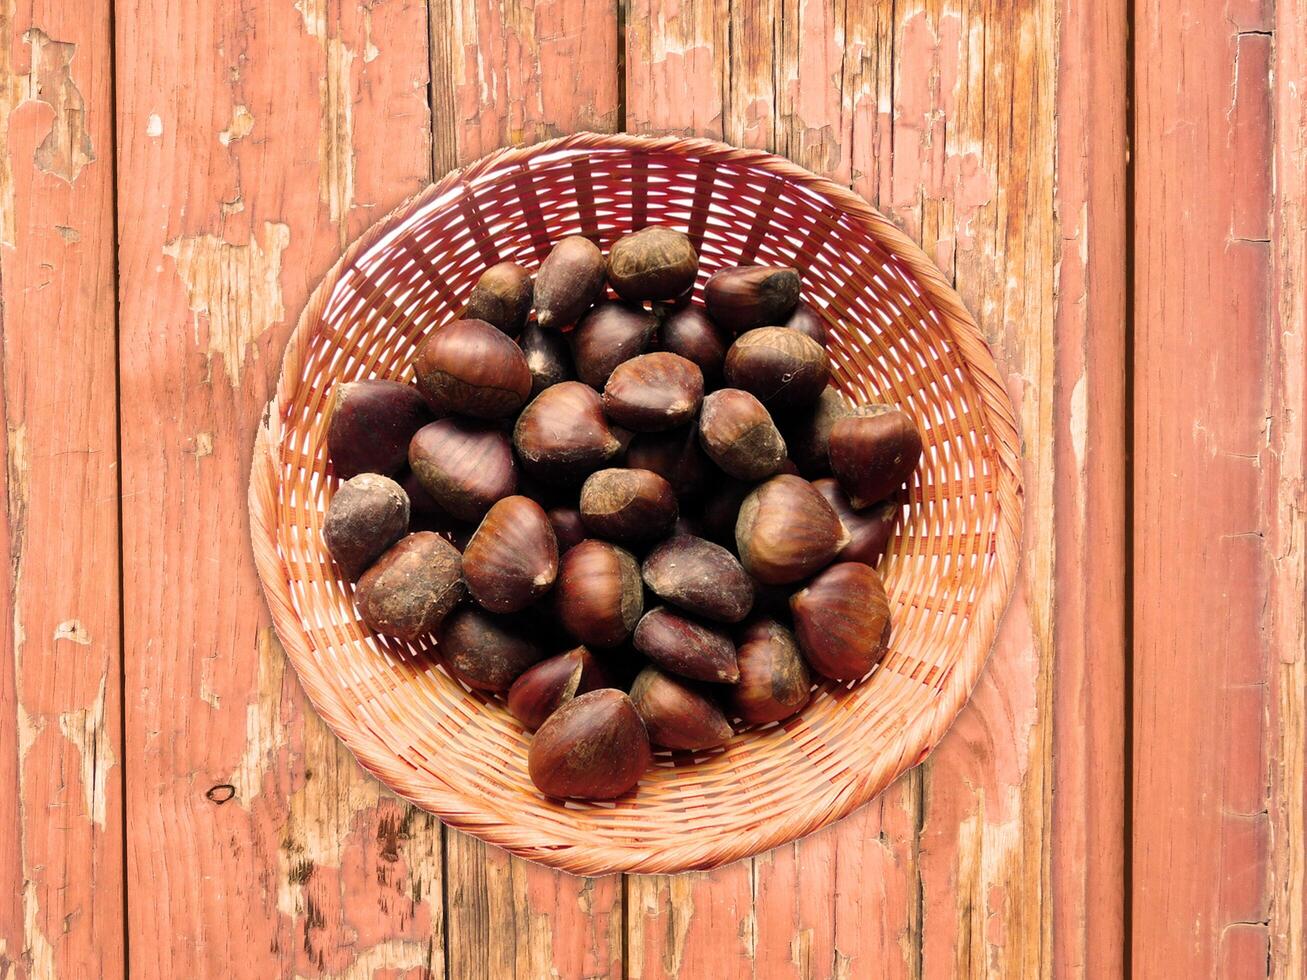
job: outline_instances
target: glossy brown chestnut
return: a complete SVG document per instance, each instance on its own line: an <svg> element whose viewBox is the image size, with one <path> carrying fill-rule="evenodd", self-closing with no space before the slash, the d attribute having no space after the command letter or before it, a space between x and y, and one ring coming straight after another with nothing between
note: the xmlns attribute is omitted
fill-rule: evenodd
<svg viewBox="0 0 1307 980"><path fill-rule="evenodd" d="M659 344L662 350L679 355L696 364L700 369L707 387L718 387L726 355L733 338L727 329L714 323L702 306L688 305L665 316L659 331Z"/></svg>
<svg viewBox="0 0 1307 980"><path fill-rule="evenodd" d="M638 356L619 364L609 377L604 387L603 402L605 412L612 423L633 431L664 431L690 422L698 411L704 392L704 380L699 368L691 361L672 353L656 352Z"/></svg>
<svg viewBox="0 0 1307 980"><path fill-rule="evenodd" d="M688 236L672 229L659 226L650 226L617 239L611 247L608 262L608 280L619 296L628 301L669 300L678 296L693 285L698 269L698 256Z"/></svg>
<svg viewBox="0 0 1307 980"><path fill-rule="evenodd" d="M658 319L650 312L618 302L603 301L582 318L568 336L578 379L601 391L615 368L623 362L650 350Z"/></svg>
<svg viewBox="0 0 1307 980"><path fill-rule="evenodd" d="M782 429L790 455L798 467L799 474L811 480L831 474L828 452L829 433L836 421L849 415L852 409L837 389L829 385L811 406L789 414Z"/></svg>
<svg viewBox="0 0 1307 980"><path fill-rule="evenodd" d="M747 723L764 724L782 721L794 715L808 703L811 695L811 677L792 633L773 618L758 618L744 628L738 640L737 657L740 675L738 683L729 689L726 696L728 706L733 713Z"/></svg>
<svg viewBox="0 0 1307 980"><path fill-rule="evenodd" d="M470 687L488 691L506 691L521 674L544 658L544 651L521 621L511 617L496 616L475 606L465 605L451 612L442 623L438 636L438 654L449 672Z"/></svg>
<svg viewBox="0 0 1307 980"><path fill-rule="evenodd" d="M794 310L799 298L800 280L797 271L792 268L775 266L742 266L722 270L713 275L705 284L704 297L708 312L714 321L737 334L759 327L783 324Z"/></svg>
<svg viewBox="0 0 1307 980"><path fill-rule="evenodd" d="M643 608L643 590L638 563L630 553L616 545L588 538L562 555L554 592L555 609L564 628L578 641L591 647L604 648L617 646L628 638L639 621Z"/></svg>
<svg viewBox="0 0 1307 980"><path fill-rule="evenodd" d="M459 520L471 521L480 519L496 501L516 492L517 476L511 445L506 435L493 424L453 418L433 422L416 433L410 445L409 456L410 466L423 486L440 507Z"/></svg>
<svg viewBox="0 0 1307 980"><path fill-rule="evenodd" d="M535 398L544 389L575 378L569 345L563 333L542 329L537 323L531 322L526 325L518 342L523 352L531 377L531 398Z"/></svg>
<svg viewBox="0 0 1307 980"><path fill-rule="evenodd" d="M696 495L704 486L710 471L710 466L699 445L697 426L689 426L661 433L638 434L632 441L626 453L626 463L630 468L646 469L657 473L669 482L677 496L682 499Z"/></svg>
<svg viewBox="0 0 1307 980"><path fill-rule="evenodd" d="M416 387L396 381L374 379L355 382L339 383L334 386L327 409L329 419L327 437L328 452L336 475L346 480L365 471L391 476L406 464L409 443L416 431L433 420L434 416Z"/></svg>
<svg viewBox="0 0 1307 980"><path fill-rule="evenodd" d="M753 394L773 412L800 409L815 402L828 383L830 366L829 358L824 348L800 332L783 327L763 327L741 335L729 349L724 366L724 377L729 386L746 390Z"/></svg>
<svg viewBox="0 0 1307 980"><path fill-rule="evenodd" d="M485 321L466 319L448 323L431 334L419 348L414 365L419 389L438 415L455 414L486 419L504 418L515 413L525 404L531 389L531 376L523 352L511 338Z"/></svg>
<svg viewBox="0 0 1307 980"><path fill-rule="evenodd" d="M582 383L570 381L547 388L524 409L515 425L513 443L528 473L545 482L575 484L616 457L621 449L620 442L610 428L602 410L601 398L597 392Z"/></svg>
<svg viewBox="0 0 1307 980"><path fill-rule="evenodd" d="M323 532L326 545L331 555L350 579L357 578L392 545L409 531L410 503L401 486L389 478L378 474L363 473L341 484L333 496L324 519Z"/></svg>
<svg viewBox="0 0 1307 980"><path fill-rule="evenodd" d="M460 554L448 541L433 532L416 532L403 538L389 549L362 575L355 589L355 601L364 623L376 632L394 636L409 642L415 642L433 632L465 594Z"/></svg>
<svg viewBox="0 0 1307 980"><path fill-rule="evenodd" d="M883 659L887 651L891 630L888 600L879 575L869 565L853 562L842 562L828 567L790 600L797 639L802 653L813 670L831 679L844 681L862 678Z"/></svg>
<svg viewBox="0 0 1307 980"><path fill-rule="evenodd" d="M534 297L537 321L543 329L561 329L575 322L603 295L606 267L602 253L594 243L580 236L573 236L559 240L541 265L535 280Z"/></svg>
<svg viewBox="0 0 1307 980"><path fill-rule="evenodd" d="M531 309L533 297L533 287L530 272L514 262L501 262L486 269L471 292L463 317L484 320L511 337L516 337L522 330Z"/></svg>
<svg viewBox="0 0 1307 980"><path fill-rule="evenodd" d="M583 645L542 661L529 668L513 683L508 692L507 703L510 712L528 731L535 731L557 709L576 695L611 686L604 668Z"/></svg>
<svg viewBox="0 0 1307 980"><path fill-rule="evenodd" d="M922 453L921 436L915 424L907 414L895 407L883 405L859 406L852 414L839 420L832 426L829 439L829 454L832 470L855 510L861 510L887 498L897 491L915 470Z"/></svg>
<svg viewBox="0 0 1307 980"><path fill-rule="evenodd" d="M770 414L758 399L748 392L727 387L714 392L704 399L699 419L700 443L706 455L721 469L733 478L749 481L761 480L777 472L786 456L786 445Z"/></svg>
<svg viewBox="0 0 1307 980"><path fill-rule="evenodd" d="M849 535L830 505L810 483L796 476L780 474L752 491L741 506L736 523L737 550L743 565L760 583L785 584L799 581L829 564L849 540Z"/></svg>
<svg viewBox="0 0 1307 980"><path fill-rule="evenodd" d="M548 510L548 517L556 536L560 555L586 539L588 532L579 509L571 507L555 507Z"/></svg>
<svg viewBox="0 0 1307 980"><path fill-rule="evenodd" d="M619 797L634 788L651 763L651 753L646 729L630 699L619 690L600 689L573 698L561 706L541 725L532 742L528 755L528 770L533 783L545 796L602 801Z"/></svg>
<svg viewBox="0 0 1307 980"><path fill-rule="evenodd" d="M643 615L636 627L633 638L635 647L655 664L667 671L697 680L730 684L739 679L734 646L729 635L718 627L698 622L666 607L658 607Z"/></svg>
<svg viewBox="0 0 1307 980"><path fill-rule="evenodd" d="M721 745L730 739L734 731L719 707L708 697L685 682L671 677L654 667L647 667L638 675L631 688L630 697L647 730L651 742L670 749L687 750L701 750Z"/></svg>
<svg viewBox="0 0 1307 980"><path fill-rule="evenodd" d="M792 314L782 325L787 328L796 330L813 340L824 348L827 346L828 337L825 323L815 309L806 302L800 300Z"/></svg>
<svg viewBox="0 0 1307 980"><path fill-rule="evenodd" d="M754 598L754 583L734 555L724 547L702 538L688 535L678 535L658 544L645 558L640 569L646 586L663 600L685 611L711 620L729 623L739 622L750 612Z"/></svg>
<svg viewBox="0 0 1307 980"><path fill-rule="evenodd" d="M469 591L479 604L491 612L510 613L525 608L550 589L556 578L559 562L559 550L554 530L543 508L533 500L524 496L510 496L500 500L492 506L464 549L463 568Z"/></svg>
<svg viewBox="0 0 1307 980"><path fill-rule="evenodd" d="M836 480L831 477L814 481L813 485L830 504L849 533L850 540L836 557L836 561L852 561L877 566L887 549L895 523L902 509L900 505L892 501L886 501L861 511L855 511Z"/></svg>
<svg viewBox="0 0 1307 980"><path fill-rule="evenodd" d="M678 516L677 499L668 481L650 470L613 468L598 471L586 479L580 493L580 511L587 528L595 536L623 542L645 541L660 538L669 533Z"/></svg>

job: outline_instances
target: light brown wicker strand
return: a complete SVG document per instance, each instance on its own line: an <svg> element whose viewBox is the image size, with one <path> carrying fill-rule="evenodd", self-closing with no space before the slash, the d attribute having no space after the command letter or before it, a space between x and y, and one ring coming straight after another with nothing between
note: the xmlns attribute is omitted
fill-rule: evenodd
<svg viewBox="0 0 1307 980"><path fill-rule="evenodd" d="M258 433L250 489L252 545L274 624L313 704L364 766L404 797L494 844L574 873L670 872L721 865L811 833L865 802L930 752L965 703L991 645L1018 567L1021 512L1018 433L1009 401L986 344L957 296L920 249L854 194L775 156L696 139L580 134L533 146L503 150L441 180L379 222L348 249L311 297L288 344L278 387ZM321 516L331 481L322 458L323 410L336 367L349 362L351 377L407 370L407 353L422 330L453 309L491 253L538 263L540 242L582 231L605 241L634 222L629 190L637 176L648 219L678 222L702 238L706 270L756 248L762 261L792 253L785 236L802 241L813 294L827 300L842 384L855 397L885 396L917 412L926 429L928 456L911 490L913 508L884 565L897 620L893 650L883 666L854 688L826 683L805 713L782 726L741 734L727 749L698 758L663 753L636 793L610 806L565 806L538 796L523 775L526 738L497 703L454 684L423 652L367 634L320 543ZM437 293L405 309L392 302L391 290L422 289L422 268L442 269ZM385 268L357 269L397 228L404 239ZM386 317L376 325L327 316L338 293L350 307ZM483 238L508 213L524 224L507 244ZM367 350L350 349L358 331L371 340ZM798 228L781 225L786 214L803 216Z"/></svg>

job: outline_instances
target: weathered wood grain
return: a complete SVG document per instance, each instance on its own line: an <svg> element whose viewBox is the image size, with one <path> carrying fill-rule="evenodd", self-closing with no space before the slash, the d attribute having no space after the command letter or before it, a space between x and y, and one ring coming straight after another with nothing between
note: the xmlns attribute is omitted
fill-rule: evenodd
<svg viewBox="0 0 1307 980"><path fill-rule="evenodd" d="M436 174L470 163L502 145L527 143L578 130L613 131L618 124L617 5L601 0L523 4L501 0L433 0L431 22L432 155ZM590 879L574 878L522 860L465 834L447 829L447 955L451 977L559 976L620 977L623 957L621 877Z"/></svg>
<svg viewBox="0 0 1307 980"><path fill-rule="evenodd" d="M1272 138L1270 72L1272 13L1270 3L1230 0L1199 17L1184 3L1162 0L1135 10L1136 109L1134 331L1134 747L1132 965L1140 976L1262 976L1267 970L1269 902L1267 879L1271 824L1267 811L1268 753L1269 603L1277 562L1268 548L1265 500L1276 497L1267 481L1277 384L1271 357L1280 328L1269 307Z"/></svg>
<svg viewBox="0 0 1307 980"><path fill-rule="evenodd" d="M55 0L0 0L0 420L0 446L5 464L0 526L5 558L0 570L0 845L0 977L123 977L122 747L120 736L117 473L115 368L112 84L107 2L66 3Z"/></svg>
<svg viewBox="0 0 1307 980"><path fill-rule="evenodd" d="M1126 419L1127 144L1128 96L1127 5L1123 0L1087 5L1068 0L1060 5L1061 35L1057 81L1058 151L1056 208L1060 224L1057 274L1054 487L1056 565L1054 608L1056 644L1053 702L1053 819L1050 838L1053 911L1053 966L1057 976L1107 978L1124 973L1126 724L1126 492L1127 474Z"/></svg>
<svg viewBox="0 0 1307 980"><path fill-rule="evenodd" d="M309 710L268 624L248 545L245 500L253 434L276 379L280 349L305 297L346 241L430 178L425 4L417 0L315 0L252 4L128 0L115 4L119 173L124 586L129 923L133 973L142 977L441 975L442 891L439 824L396 801L361 769Z"/></svg>
<svg viewBox="0 0 1307 980"><path fill-rule="evenodd" d="M1271 399L1265 492L1266 546L1273 562L1268 600L1268 647L1273 652L1269 722L1271 850L1269 890L1270 976L1282 980L1307 975L1307 722L1307 619L1302 598L1307 594L1307 414L1307 300L1303 288L1307 275L1307 113L1302 94L1307 88L1307 10L1299 0L1278 0L1275 8L1274 81L1271 106L1275 122L1274 166L1276 187L1271 227L1273 272L1271 288Z"/></svg>

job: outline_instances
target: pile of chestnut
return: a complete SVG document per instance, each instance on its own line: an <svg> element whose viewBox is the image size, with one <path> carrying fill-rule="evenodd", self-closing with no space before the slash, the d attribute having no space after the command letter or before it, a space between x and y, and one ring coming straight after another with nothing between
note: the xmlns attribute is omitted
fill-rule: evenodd
<svg viewBox="0 0 1307 980"><path fill-rule="evenodd" d="M861 679L884 657L890 632L888 600L876 569L902 503L891 502L919 461L922 443L911 418L891 405L849 406L831 385L824 321L800 297L800 277L792 267L750 266L723 269L706 281L703 306L690 301L700 262L688 236L655 225L618 239L606 258L592 241L574 236L557 242L534 276L518 264L501 263L484 271L461 317L432 331L415 352L416 385L382 379L339 384L329 407L328 448L339 484L325 518L325 543L339 567L356 582L354 602L369 628L411 642L434 635L437 655L449 673L472 689L505 695L508 710L534 737L528 758L532 782L551 798L610 799L628 792L651 763L650 743L676 750L706 750L730 739L733 721L753 726L783 721L802 709L812 694L811 671L840 682Z"/></svg>

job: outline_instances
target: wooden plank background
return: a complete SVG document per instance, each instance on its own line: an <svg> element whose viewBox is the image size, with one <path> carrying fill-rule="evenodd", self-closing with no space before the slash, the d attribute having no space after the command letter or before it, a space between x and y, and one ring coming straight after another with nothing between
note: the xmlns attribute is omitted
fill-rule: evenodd
<svg viewBox="0 0 1307 980"><path fill-rule="evenodd" d="M1103 0L895 0L0 0L0 407L5 465L0 712L0 977L778 977L1303 976L1307 969L1307 716L1305 355L1307 18L1300 0ZM246 543L245 491L253 434L295 314L343 244L433 177L499 146L581 129L704 135L777 151L862 193L917 239L954 281L1004 365L1026 446L1027 537L1017 594L972 702L934 755L861 812L810 838L706 875L576 879L509 857L399 802L360 770L308 707L271 631Z"/></svg>

